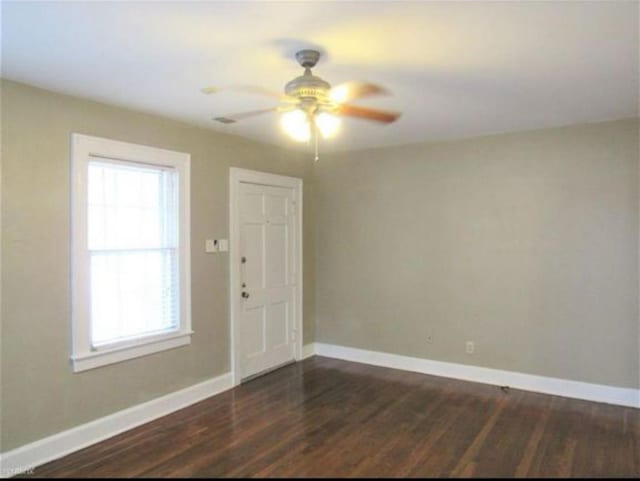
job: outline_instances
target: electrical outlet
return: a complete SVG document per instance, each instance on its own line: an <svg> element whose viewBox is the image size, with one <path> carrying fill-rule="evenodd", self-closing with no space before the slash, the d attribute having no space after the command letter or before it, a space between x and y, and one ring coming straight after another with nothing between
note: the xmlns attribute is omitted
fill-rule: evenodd
<svg viewBox="0 0 640 481"><path fill-rule="evenodd" d="M471 354L473 354L475 349L475 346L473 341L467 341L466 344L466 353Z"/></svg>

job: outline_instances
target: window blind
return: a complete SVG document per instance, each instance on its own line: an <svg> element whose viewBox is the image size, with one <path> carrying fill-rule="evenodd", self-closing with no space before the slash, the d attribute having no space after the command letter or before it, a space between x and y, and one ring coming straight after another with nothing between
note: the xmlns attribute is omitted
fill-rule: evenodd
<svg viewBox="0 0 640 481"><path fill-rule="evenodd" d="M92 347L96 347L178 329L179 324L178 233L178 191L177 173L171 168L100 159L90 161L88 167L88 247L90 259L90 293L91 319L90 326Z"/></svg>

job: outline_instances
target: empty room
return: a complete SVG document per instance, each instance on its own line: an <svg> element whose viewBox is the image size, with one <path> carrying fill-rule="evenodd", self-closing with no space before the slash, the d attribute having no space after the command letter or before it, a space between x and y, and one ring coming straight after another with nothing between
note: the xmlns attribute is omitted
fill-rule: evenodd
<svg viewBox="0 0 640 481"><path fill-rule="evenodd" d="M303 478L416 477L529 478L640 477L640 0L582 1L1 1L0 6L0 224L0 477L214 477Z"/></svg>

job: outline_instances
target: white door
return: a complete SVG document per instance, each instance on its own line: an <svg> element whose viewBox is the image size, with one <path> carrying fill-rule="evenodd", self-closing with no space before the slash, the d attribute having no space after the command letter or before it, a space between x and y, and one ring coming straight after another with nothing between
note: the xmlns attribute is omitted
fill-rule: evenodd
<svg viewBox="0 0 640 481"><path fill-rule="evenodd" d="M235 344L239 352L238 376L243 379L295 360L296 309L295 294L297 266L296 251L296 216L295 193L294 188L245 182L239 182L238 187L238 235L239 256L234 257L239 261L239 285L234 291L239 294L236 332L239 338Z"/></svg>

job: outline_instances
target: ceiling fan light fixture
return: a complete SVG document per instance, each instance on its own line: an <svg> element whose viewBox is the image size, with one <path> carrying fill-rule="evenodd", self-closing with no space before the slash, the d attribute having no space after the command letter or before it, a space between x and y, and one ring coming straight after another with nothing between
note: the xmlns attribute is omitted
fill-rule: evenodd
<svg viewBox="0 0 640 481"><path fill-rule="evenodd" d="M201 90L206 94L216 93L222 90L233 90L276 98L283 105L257 110L242 112L227 116L213 118L218 122L231 123L271 112L281 112L280 121L281 129L294 141L308 143L313 137L316 153L314 160L318 160L318 138L328 139L336 135L340 129L342 117L349 117L387 124L394 122L401 115L396 112L390 112L354 105L349 102L362 98L389 94L388 90L378 85L362 81L348 81L332 87L330 83L318 76L313 74L311 69L315 67L321 55L318 50L307 49L296 52L296 59L305 72L284 85L284 95L279 92L252 85L234 85L221 88L207 87Z"/></svg>
<svg viewBox="0 0 640 481"><path fill-rule="evenodd" d="M299 109L295 109L284 113L281 115L280 124L284 131L293 139L299 142L308 142L311 137L311 127L307 113Z"/></svg>
<svg viewBox="0 0 640 481"><path fill-rule="evenodd" d="M327 112L321 112L315 115L315 124L323 138L327 139L333 137L337 132L341 124L341 119L337 116Z"/></svg>

